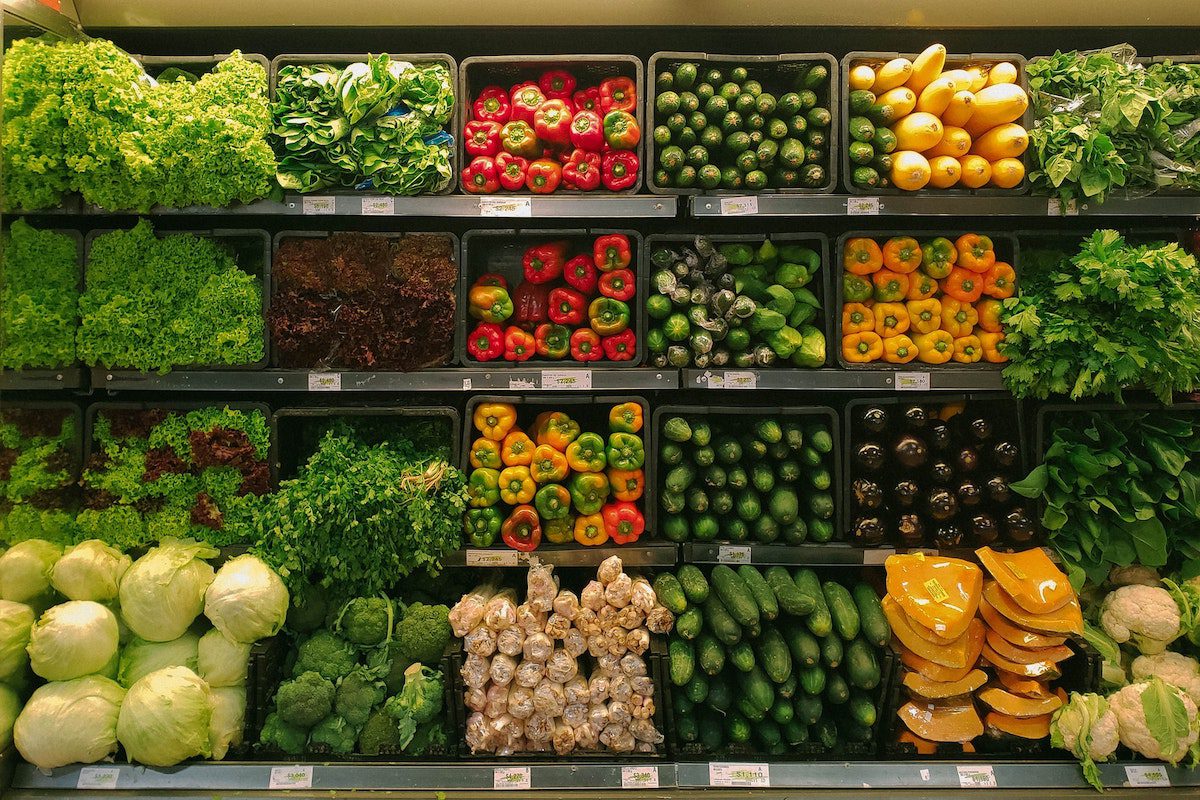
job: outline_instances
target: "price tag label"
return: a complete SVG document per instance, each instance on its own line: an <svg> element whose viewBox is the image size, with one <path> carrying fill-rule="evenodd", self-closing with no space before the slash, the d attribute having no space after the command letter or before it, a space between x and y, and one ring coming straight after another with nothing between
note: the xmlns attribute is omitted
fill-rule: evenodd
<svg viewBox="0 0 1200 800"><path fill-rule="evenodd" d="M508 389L513 390L536 389L537 385L536 381L532 378L509 378L508 385Z"/></svg>
<svg viewBox="0 0 1200 800"><path fill-rule="evenodd" d="M473 385L472 378L463 378L462 381L462 390L471 390Z"/></svg>
<svg viewBox="0 0 1200 800"><path fill-rule="evenodd" d="M272 790L283 789L307 789L312 787L313 765L292 765L290 766L274 766L271 770L268 788Z"/></svg>
<svg viewBox="0 0 1200 800"><path fill-rule="evenodd" d="M757 196L744 196L742 197L722 197L720 200L720 215L727 216L754 215L758 213L758 200Z"/></svg>
<svg viewBox="0 0 1200 800"><path fill-rule="evenodd" d="M757 373L748 371L726 371L724 374L724 388L729 389L756 389L757 381Z"/></svg>
<svg viewBox="0 0 1200 800"><path fill-rule="evenodd" d="M361 200L361 211L362 215L393 215L395 211L394 198L390 197L363 197Z"/></svg>
<svg viewBox="0 0 1200 800"><path fill-rule="evenodd" d="M494 790L531 790L531 772L529 767L499 767L494 769Z"/></svg>
<svg viewBox="0 0 1200 800"><path fill-rule="evenodd" d="M1161 765L1126 765L1125 769L1128 786L1139 788L1150 787L1170 787L1171 783L1165 767Z"/></svg>
<svg viewBox="0 0 1200 800"><path fill-rule="evenodd" d="M719 545L718 549L717 558L719 563L728 564L746 564L750 563L752 556L752 547L745 545Z"/></svg>
<svg viewBox="0 0 1200 800"><path fill-rule="evenodd" d="M956 766L960 787L965 788L994 788L998 787L993 767L989 765L981 766Z"/></svg>
<svg viewBox="0 0 1200 800"><path fill-rule="evenodd" d="M341 391L341 373L308 373L308 390L313 392L320 391L331 391L336 392Z"/></svg>
<svg viewBox="0 0 1200 800"><path fill-rule="evenodd" d="M479 202L480 216L501 217L532 217L532 199L528 197L480 197Z"/></svg>
<svg viewBox="0 0 1200 800"><path fill-rule="evenodd" d="M659 788L659 772L657 766L621 766L621 778L622 788L629 789Z"/></svg>
<svg viewBox="0 0 1200 800"><path fill-rule="evenodd" d="M302 200L302 213L305 215L331 215L335 213L335 198L331 196L305 196Z"/></svg>
<svg viewBox="0 0 1200 800"><path fill-rule="evenodd" d="M1050 198L1047 202L1047 216L1078 216L1079 212L1078 204L1075 199L1071 199L1064 204L1059 198Z"/></svg>
<svg viewBox="0 0 1200 800"><path fill-rule="evenodd" d="M895 389L898 391L929 391L931 383L930 378L930 373L926 372L897 372L895 375Z"/></svg>
<svg viewBox="0 0 1200 800"><path fill-rule="evenodd" d="M518 552L513 550L467 549L465 555L466 565L472 567L505 567L518 565Z"/></svg>
<svg viewBox="0 0 1200 800"><path fill-rule="evenodd" d="M923 768L919 770L920 777L922 781L927 782L931 779L931 774L929 769Z"/></svg>
<svg viewBox="0 0 1200 800"><path fill-rule="evenodd" d="M864 197L852 196L847 199L847 215L855 216L862 215L879 215L881 210L879 197Z"/></svg>
<svg viewBox="0 0 1200 800"><path fill-rule="evenodd" d="M590 390L592 386L592 370L542 370L541 375L541 388L545 390Z"/></svg>
<svg viewBox="0 0 1200 800"><path fill-rule="evenodd" d="M76 789L113 790L118 787L119 767L82 767L79 772Z"/></svg>
<svg viewBox="0 0 1200 800"><path fill-rule="evenodd" d="M749 764L709 763L709 783L711 787L770 788L770 764L760 763Z"/></svg>
<svg viewBox="0 0 1200 800"><path fill-rule="evenodd" d="M863 550L863 565L879 565L884 563L888 557L896 553L895 549L885 548L872 548Z"/></svg>

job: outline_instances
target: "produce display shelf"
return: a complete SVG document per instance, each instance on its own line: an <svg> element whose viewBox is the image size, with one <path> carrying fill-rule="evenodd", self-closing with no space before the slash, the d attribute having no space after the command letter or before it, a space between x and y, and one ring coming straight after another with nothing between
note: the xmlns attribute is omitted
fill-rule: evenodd
<svg viewBox="0 0 1200 800"><path fill-rule="evenodd" d="M15 370L0 370L0 391L61 389L81 389L87 387L87 371L81 367L68 367L59 369Z"/></svg>
<svg viewBox="0 0 1200 800"><path fill-rule="evenodd" d="M687 542L682 545L682 563L771 564L821 566L880 566L888 556L904 551L889 547L873 548L859 548L842 542L791 544L768 544L721 542Z"/></svg>
<svg viewBox="0 0 1200 800"><path fill-rule="evenodd" d="M681 384L684 389L781 390L877 391L897 392L910 391L959 391L1004 390L1000 370L921 370L918 364L914 369L898 370L866 370L770 368L759 370L684 369Z"/></svg>
<svg viewBox="0 0 1200 800"><path fill-rule="evenodd" d="M468 548L451 553L442 563L447 567L496 567L525 565L534 557L540 562L562 567L594 567L612 555L620 556L624 565L641 567L662 566L674 566L678 559L677 544L668 541L658 540L640 540L636 543L619 546L585 547L573 544L567 545L542 544L533 552L520 552L499 544L489 548Z"/></svg>
<svg viewBox="0 0 1200 800"><path fill-rule="evenodd" d="M1082 203L1066 207L1055 198L1040 196L960 196L894 195L875 197L839 194L815 195L790 195L780 194L736 195L731 193L688 197L690 216L697 217L741 216L777 217L800 216L891 216L957 217L980 216L1054 217L1072 216L1200 217L1200 196L1179 196L1157 195L1131 199L1111 198L1100 204Z"/></svg>

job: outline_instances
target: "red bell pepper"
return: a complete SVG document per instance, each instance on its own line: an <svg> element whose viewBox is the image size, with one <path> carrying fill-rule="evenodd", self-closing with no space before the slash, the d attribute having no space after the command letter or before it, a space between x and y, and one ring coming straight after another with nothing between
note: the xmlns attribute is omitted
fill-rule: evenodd
<svg viewBox="0 0 1200 800"><path fill-rule="evenodd" d="M632 501L618 501L604 506L601 512L604 521L605 529L612 541L617 544L629 544L637 541L646 528L642 513Z"/></svg>
<svg viewBox="0 0 1200 800"><path fill-rule="evenodd" d="M534 122L534 116L537 110L546 100L545 96L537 85L533 83L527 82L513 87L511 93L511 102L512 108L510 116L512 120L523 121L532 126Z"/></svg>
<svg viewBox="0 0 1200 800"><path fill-rule="evenodd" d="M634 113L637 101L636 88L633 80L627 77L619 76L602 81L599 88L600 94L600 110L604 115L614 110L619 110Z"/></svg>
<svg viewBox="0 0 1200 800"><path fill-rule="evenodd" d="M627 329L621 333L601 338L602 348L606 358L612 361L625 361L632 360L635 354L636 342L636 336L632 329Z"/></svg>
<svg viewBox="0 0 1200 800"><path fill-rule="evenodd" d="M507 280L501 275L497 273L483 273L472 283L472 287L483 286L497 286L508 290L508 285Z"/></svg>
<svg viewBox="0 0 1200 800"><path fill-rule="evenodd" d="M462 172L462 182L464 190L470 193L493 193L499 190L500 185L495 160L489 156L476 156Z"/></svg>
<svg viewBox="0 0 1200 800"><path fill-rule="evenodd" d="M587 89L575 91L572 97L573 103L577 111L584 110L594 111L598 113L600 110L600 91L599 87L591 87Z"/></svg>
<svg viewBox="0 0 1200 800"><path fill-rule="evenodd" d="M553 69L545 71L540 77L538 83L540 89L547 98L553 99L570 100L577 84L575 77L568 71L560 69Z"/></svg>
<svg viewBox="0 0 1200 800"><path fill-rule="evenodd" d="M571 355L574 360L586 362L600 360L603 356L601 340L598 334L588 328L579 328L572 333L570 339L570 349Z"/></svg>
<svg viewBox="0 0 1200 800"><path fill-rule="evenodd" d="M563 277L567 284L585 295L589 295L596 291L598 280L598 273L592 258L586 255L578 255L569 260L564 267Z"/></svg>
<svg viewBox="0 0 1200 800"><path fill-rule="evenodd" d="M498 178L501 187L507 191L517 191L525 187L526 175L529 163L527 159L502 151L496 158L496 163Z"/></svg>
<svg viewBox="0 0 1200 800"><path fill-rule="evenodd" d="M523 504L515 507L510 515L502 524L501 533L502 539L506 545L515 550L523 552L535 551L541 542L542 534L538 512L533 505Z"/></svg>
<svg viewBox="0 0 1200 800"><path fill-rule="evenodd" d="M502 125L510 120L511 106L509 93L499 86L492 85L485 88L478 96L473 105L473 112L475 120L496 122Z"/></svg>
<svg viewBox="0 0 1200 800"><path fill-rule="evenodd" d="M633 150L640 141L640 129L636 120L630 112L616 110L608 113L604 118L603 127L606 144L613 150Z"/></svg>
<svg viewBox="0 0 1200 800"><path fill-rule="evenodd" d="M538 355L544 357L554 359L563 359L568 355L570 346L570 331L566 326L550 323L542 323L535 331L535 348Z"/></svg>
<svg viewBox="0 0 1200 800"><path fill-rule="evenodd" d="M575 113L571 126L570 136L572 144L577 148L598 152L603 148L605 141L602 122L598 113L588 109L581 109Z"/></svg>
<svg viewBox="0 0 1200 800"><path fill-rule="evenodd" d="M580 292L567 288L560 287L551 290L549 300L550 304L548 313L551 321L560 325L574 326L582 324L586 315L587 300ZM574 336L571 343L574 344ZM595 344L599 345L599 339Z"/></svg>
<svg viewBox="0 0 1200 800"><path fill-rule="evenodd" d="M562 176L564 185L568 188L584 191L591 191L599 188L601 175L601 157L599 153L586 151L578 148L572 151L567 162L564 166Z"/></svg>
<svg viewBox="0 0 1200 800"><path fill-rule="evenodd" d="M553 144L566 144L570 141L572 114L566 102L562 100L547 100L539 106L534 115L534 130L540 140Z"/></svg>
<svg viewBox="0 0 1200 800"><path fill-rule="evenodd" d="M623 301L627 301L634 297L636 289L634 273L628 269L618 269L606 273L599 278L599 290L602 295Z"/></svg>
<svg viewBox="0 0 1200 800"><path fill-rule="evenodd" d="M600 236L594 241L593 252L594 265L603 273L629 268L632 258L631 246L627 236L623 234L608 234Z"/></svg>
<svg viewBox="0 0 1200 800"><path fill-rule="evenodd" d="M525 158L537 158L542 152L542 144L537 138L534 130L530 124L520 120L512 120L504 125L501 132L501 147L508 153Z"/></svg>
<svg viewBox="0 0 1200 800"><path fill-rule="evenodd" d="M504 330L499 324L480 322L470 334L467 345L469 354L477 361L491 361L501 356L504 351Z"/></svg>
<svg viewBox="0 0 1200 800"><path fill-rule="evenodd" d="M512 297L514 312L510 320L514 324L530 330L548 319L548 309L550 288L547 284L522 281L513 292Z"/></svg>
<svg viewBox="0 0 1200 800"><path fill-rule="evenodd" d="M532 334L516 326L509 326L504 332L504 359L510 361L525 361L531 358L535 353L535 339Z"/></svg>
<svg viewBox="0 0 1200 800"><path fill-rule="evenodd" d="M499 123L492 121L471 121L465 126L464 145L467 152L473 156L495 156L500 150L500 134L503 126Z"/></svg>
<svg viewBox="0 0 1200 800"><path fill-rule="evenodd" d="M555 280L562 274L566 254L569 244L565 241L555 241L532 246L526 249L522 261L525 280L538 284L545 283Z"/></svg>
<svg viewBox="0 0 1200 800"><path fill-rule="evenodd" d="M602 181L606 189L614 191L620 191L632 187L637 180L639 161L635 153L623 150L604 153L602 161Z"/></svg>
<svg viewBox="0 0 1200 800"><path fill-rule="evenodd" d="M558 187L562 179L562 167L553 160L543 158L532 162L529 166L526 177L526 185L532 193L546 194L554 192Z"/></svg>

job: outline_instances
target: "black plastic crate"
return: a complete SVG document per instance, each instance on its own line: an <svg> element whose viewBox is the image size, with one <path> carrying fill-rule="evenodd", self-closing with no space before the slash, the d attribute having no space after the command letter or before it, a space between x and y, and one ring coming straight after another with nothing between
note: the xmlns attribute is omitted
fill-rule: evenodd
<svg viewBox="0 0 1200 800"><path fill-rule="evenodd" d="M179 55L157 56L137 55L133 56L151 77L157 79L168 69L175 68L197 75L202 75L212 71L219 63L230 57L232 52L205 56L187 56ZM270 64L266 56L258 53L249 53L241 52L241 56L244 60L258 64L264 69L264 78L269 78ZM264 86L264 95L267 87Z"/></svg>
<svg viewBox="0 0 1200 800"><path fill-rule="evenodd" d="M982 187L978 189L953 188L947 189L925 188L914 191L902 190L894 187L865 189L856 186L850 179L854 166L850 164L848 147L851 140L849 133L849 76L852 68L861 63L880 65L896 58L906 58L911 61L917 57L917 53L882 52L878 51L851 51L841 59L841 133L843 146L840 157L847 192L858 195L1005 196L1029 194L1030 188L1029 173L1037 167L1029 147L1020 157L1026 171L1021 181L1015 188ZM1016 84L1024 90L1029 100L1026 110L1016 122L1028 131L1032 130L1034 122L1033 101L1026 74L1026 57L1013 53L989 53L955 54L946 53L944 71L978 65L990 65L1002 62L1012 63L1017 69Z"/></svg>
<svg viewBox="0 0 1200 800"><path fill-rule="evenodd" d="M834 448L827 456L831 462L832 483L827 491L834 499L834 516L832 522L834 530L834 541L838 540L843 529L842 510L839 493L843 492L841 439L839 433L839 415L834 409L826 406L754 406L711 404L707 405L668 405L655 407L651 423L654 433L655 448L646 456L650 468L646 475L660 476L659 449L662 441L661 426L666 416L673 416L736 417L777 418L781 421L801 420L815 417L823 419L828 425ZM654 500L648 503L648 528L659 532L659 505L656 501L662 490L656 483L653 488ZM737 544L759 544L748 540ZM787 542L775 542L781 546L787 546ZM688 541L697 541L689 537Z"/></svg>
<svg viewBox="0 0 1200 800"><path fill-rule="evenodd" d="M552 194L583 198L618 194L631 195L639 192L648 167L646 142L651 128L643 113L642 98L648 93L641 60L634 55L612 54L556 54L552 55L518 55L472 56L463 60L458 69L455 126L454 137L462 137L465 126L473 117L473 104L480 91L490 85L498 85L506 89L528 80L536 82L541 74L547 70L564 69L576 75L581 84L593 82L597 85L606 78L625 77L633 79L638 95L633 114L638 119L642 140L632 151L639 159L638 179L629 188L614 192L601 186L591 192L573 192L561 187ZM459 146L455 173L458 178L451 186L460 186L462 170L474 159ZM502 188L489 196L517 195L534 196L525 188L512 193Z"/></svg>
<svg viewBox="0 0 1200 800"><path fill-rule="evenodd" d="M993 241L997 261L1003 261L1013 267L1017 274L1019 283L1019 247L1017 237L1011 233L986 231L949 231L892 230L852 231L840 235L836 245L836 260L838 275L834 281L835 287L834 341L836 345L838 365L844 369L937 372L971 370L1001 371L1007 362L993 363L982 360L968 364L956 363L953 359L942 364L928 364L915 359L905 364L895 364L881 360L867 363L846 362L841 345L843 335L841 311L845 303L843 278L844 273L843 256L846 243L852 238L870 238L880 245L893 237L912 237L923 243L937 237L948 238L953 244L959 236L972 233L989 237ZM941 299L940 289L934 299Z"/></svg>
<svg viewBox="0 0 1200 800"><path fill-rule="evenodd" d="M493 229L469 230L463 235L456 319L456 355L459 364L466 366L484 365L496 370L524 366L594 366L632 368L640 366L645 361L645 303L650 265L642 244L641 233L627 229L588 228L564 229ZM501 274L509 282L510 292L523 280L523 254L528 247L553 241L565 240L582 253L590 253L595 238L610 234L623 234L629 238L632 257L630 269L635 273L636 294L627 304L630 309L630 328L637 336L634 358L627 361L611 361L606 358L592 362L580 362L569 357L555 360L535 355L525 362L510 362L501 358L486 362L473 360L467 348L467 340L477 321L469 316L468 296L473 283L480 275L491 272ZM558 286L562 282L556 279L552 284Z"/></svg>
<svg viewBox="0 0 1200 800"><path fill-rule="evenodd" d="M829 53L786 53L778 55L753 55L719 54L691 51L661 51L653 54L647 64L648 76L645 95L644 137L647 141L646 186L653 194L670 195L724 194L729 195L764 194L822 194L834 192L838 184L839 159L835 154L839 148L842 124L839 119L842 109L839 99L838 61ZM773 188L759 191L745 190L706 190L698 188L657 187L651 175L658 163L660 149L653 141L652 132L655 126L657 89L654 83L660 70L668 70L685 62L696 62L702 70L705 64L742 65L767 88L783 80L790 81L800 68L815 62L823 64L829 71L827 105L831 116L827 150L829 160L826 181L821 187Z"/></svg>
<svg viewBox="0 0 1200 800"><path fill-rule="evenodd" d="M63 423L68 417L73 420L75 428L74 436L67 446L72 460L69 470L74 480L79 477L85 457L84 439L85 435L85 426L83 412L79 404L67 401L25 400L14 400L6 399L0 407L0 422L4 422L9 412L34 412L61 413Z"/></svg>
<svg viewBox="0 0 1200 800"><path fill-rule="evenodd" d="M73 229L57 228L45 228L35 225L35 229L39 231L47 230L54 233L70 237L76 245L77 291L82 294L84 287L85 252L84 235L81 231ZM80 363L77 356L70 364L59 364L52 367L32 366L24 369L32 370L51 369L61 369L76 366ZM3 368L3 374L19 375L23 369ZM76 303L75 327L77 331L81 321L78 312L78 308ZM7 235L9 228L6 224L5 232Z"/></svg>

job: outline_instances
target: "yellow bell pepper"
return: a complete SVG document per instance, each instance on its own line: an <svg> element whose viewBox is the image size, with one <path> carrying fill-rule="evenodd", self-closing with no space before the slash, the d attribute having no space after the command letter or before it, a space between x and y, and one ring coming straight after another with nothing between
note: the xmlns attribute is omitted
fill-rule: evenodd
<svg viewBox="0 0 1200 800"><path fill-rule="evenodd" d="M471 466L476 469L481 468L498 469L502 466L501 447L498 442L480 436L472 444L469 459Z"/></svg>
<svg viewBox="0 0 1200 800"><path fill-rule="evenodd" d="M477 406L473 413L473 425L485 438L501 442L516 424L516 410L513 405L505 403L486 403Z"/></svg>
<svg viewBox="0 0 1200 800"><path fill-rule="evenodd" d="M842 329L843 335L847 335L874 330L875 322L873 311L869 306L861 303L847 303L843 305L842 320Z"/></svg>
<svg viewBox="0 0 1200 800"><path fill-rule="evenodd" d="M536 492L536 485L532 478L529 468L525 466L511 466L501 471L499 478L501 500L510 505L530 504Z"/></svg>
<svg viewBox="0 0 1200 800"><path fill-rule="evenodd" d="M535 482L539 484L553 483L565 480L569 472L567 457L563 453L548 445L539 445L533 453L530 467L532 476Z"/></svg>
<svg viewBox="0 0 1200 800"><path fill-rule="evenodd" d="M609 536L605 528L603 518L600 513L588 515L582 515L576 518L573 534L576 542L585 546L599 546L608 541Z"/></svg>
<svg viewBox="0 0 1200 800"><path fill-rule="evenodd" d="M914 337L914 341L918 349L918 359L924 363L933 364L943 364L949 361L953 355L954 345L954 337L942 330L938 330L925 334L919 334Z"/></svg>
<svg viewBox="0 0 1200 800"><path fill-rule="evenodd" d="M889 363L908 363L917 357L917 348L913 341L906 335L901 334L884 339L884 360Z"/></svg>
<svg viewBox="0 0 1200 800"><path fill-rule="evenodd" d="M843 356L846 361L852 363L867 363L881 359L883 352L883 341L881 337L872 331L864 331L843 337Z"/></svg>
<svg viewBox="0 0 1200 800"><path fill-rule="evenodd" d="M1001 332L996 332L984 331L977 334L983 349L983 360L992 363L1003 363L1008 361L1007 357L998 351L999 343L1005 340L1005 334Z"/></svg>
<svg viewBox="0 0 1200 800"><path fill-rule="evenodd" d="M941 328L955 338L969 336L978 322L978 314L972 305L946 296L942 301L942 319Z"/></svg>
<svg viewBox="0 0 1200 800"><path fill-rule="evenodd" d="M908 313L904 303L897 302L895 303L877 303L873 310L875 317L875 333L885 339L903 334L909 329L910 321Z"/></svg>
<svg viewBox="0 0 1200 800"><path fill-rule="evenodd" d="M1001 314L1003 306L999 300L989 298L981 300L974 305L978 316L978 324L984 331L996 333L1002 331Z"/></svg>
<svg viewBox="0 0 1200 800"><path fill-rule="evenodd" d="M502 462L506 466L530 466L536 445L526 434L519 430L513 430L504 438L501 453Z"/></svg>
<svg viewBox="0 0 1200 800"><path fill-rule="evenodd" d="M608 474L612 496L619 501L635 501L643 495L645 482L645 475L643 469L631 470L625 470L609 469Z"/></svg>
<svg viewBox="0 0 1200 800"><path fill-rule="evenodd" d="M535 421L534 432L535 440L538 445L548 445L564 453L568 445L576 439L581 433L580 425L563 412L556 411L539 414Z"/></svg>
<svg viewBox="0 0 1200 800"><path fill-rule="evenodd" d="M954 347L953 358L956 362L969 364L977 362L983 357L983 347L979 337L971 335L954 338Z"/></svg>
<svg viewBox="0 0 1200 800"><path fill-rule="evenodd" d="M906 309L909 316L911 329L917 333L925 334L940 329L941 323L942 303L938 300L933 298L924 300L911 300L906 303Z"/></svg>

